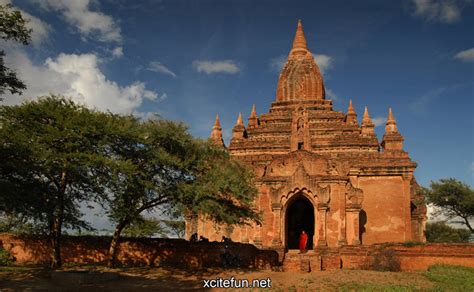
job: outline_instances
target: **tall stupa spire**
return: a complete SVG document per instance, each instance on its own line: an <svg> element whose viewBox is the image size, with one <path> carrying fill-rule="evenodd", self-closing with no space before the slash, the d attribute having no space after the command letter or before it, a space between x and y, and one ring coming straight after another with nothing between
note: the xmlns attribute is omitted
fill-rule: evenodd
<svg viewBox="0 0 474 292"><path fill-rule="evenodd" d="M301 20L298 20L297 28L294 38L292 47L288 56L288 59L281 72L278 83L276 97L277 102L284 101L320 100L325 98L325 93L323 81L321 74L312 54L307 47L307 42L305 37Z"/></svg>
<svg viewBox="0 0 474 292"><path fill-rule="evenodd" d="M375 135L374 128L375 127L371 119L368 111L368 107L366 106L364 111L361 128L361 134L364 135Z"/></svg>
<svg viewBox="0 0 474 292"><path fill-rule="evenodd" d="M250 117L248 119L248 128L254 128L258 126L258 119L256 110L256 106L254 103L253 105Z"/></svg>
<svg viewBox="0 0 474 292"><path fill-rule="evenodd" d="M216 115L214 126L213 126L210 138L216 145L220 145L225 147L222 135L222 129L218 115Z"/></svg>
<svg viewBox="0 0 474 292"><path fill-rule="evenodd" d="M296 33L293 41L293 45L292 50L302 49L308 51L306 39L304 33L302 23L300 19L298 21Z"/></svg>
<svg viewBox="0 0 474 292"><path fill-rule="evenodd" d="M357 116L357 115L353 107L352 101L350 98L348 109L346 116L346 122L347 124L358 125Z"/></svg>

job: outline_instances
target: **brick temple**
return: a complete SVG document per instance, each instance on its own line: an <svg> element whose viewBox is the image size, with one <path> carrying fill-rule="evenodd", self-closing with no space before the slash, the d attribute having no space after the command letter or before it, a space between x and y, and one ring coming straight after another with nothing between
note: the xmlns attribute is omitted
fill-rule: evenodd
<svg viewBox="0 0 474 292"><path fill-rule="evenodd" d="M374 126L366 106L360 123L351 101L346 113L334 110L331 100L326 99L323 78L312 54L308 49L301 22L299 21L291 50L280 74L276 90L276 97L268 113L258 114L254 105L246 126L240 114L232 131L232 138L227 149L234 158L243 162L253 169L259 194L254 206L263 214L263 226L223 227L218 229L211 223L198 216L186 219L186 238L195 232L212 240L219 241L224 234L235 241L278 249L298 249L298 236L304 229L309 236L308 248L312 249L321 246L361 245L388 242L425 241L424 228L426 217L426 208L414 176L414 171L417 165L403 149L404 138L399 132L392 110L389 109L383 139L379 141L374 131ZM225 147L222 137L222 129L217 116L210 136L214 142Z"/></svg>

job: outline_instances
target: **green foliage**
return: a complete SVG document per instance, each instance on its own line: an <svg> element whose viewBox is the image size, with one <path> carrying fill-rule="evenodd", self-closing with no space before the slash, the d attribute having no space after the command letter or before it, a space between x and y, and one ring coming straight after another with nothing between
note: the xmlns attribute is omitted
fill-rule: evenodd
<svg viewBox="0 0 474 292"><path fill-rule="evenodd" d="M444 222L436 222L432 223L426 223L426 238L428 242L439 243L450 243L448 242L454 243L469 242L469 240L471 233L468 229L460 229L452 227L448 225Z"/></svg>
<svg viewBox="0 0 474 292"><path fill-rule="evenodd" d="M184 238L185 234L185 221L179 220L163 220L160 222L162 222L167 230L168 230L167 233L175 236L179 238Z"/></svg>
<svg viewBox="0 0 474 292"><path fill-rule="evenodd" d="M80 219L82 215L79 209L79 203L101 195L105 192L102 182L107 178L106 166L110 161L108 153L108 143L111 121L119 118L109 114L92 111L63 97L49 96L17 106L0 106L0 162L0 190L0 211L26 216L30 221L44 225L52 240L55 251L59 257L60 236L62 228L89 228L88 224Z"/></svg>
<svg viewBox="0 0 474 292"><path fill-rule="evenodd" d="M402 246L406 247L410 247L419 246L425 245L425 243L417 241L404 241L406 242L402 243Z"/></svg>
<svg viewBox="0 0 474 292"><path fill-rule="evenodd" d="M208 142L196 143L195 150L195 159L192 174L192 179L184 183L179 185L180 204L184 212L204 215L209 219L219 224L236 225L248 224L251 220L260 224L261 220L260 214L255 211L253 204L257 194L257 191L254 184L254 176L251 170L237 160L231 159L227 151L221 147L216 146Z"/></svg>
<svg viewBox="0 0 474 292"><path fill-rule="evenodd" d="M438 182L431 182L430 189L423 189L428 202L441 209L441 213L449 219L456 218L462 219L454 222L466 225L471 232L474 232L474 230L469 221L474 219L474 190L468 185L453 178L442 179Z"/></svg>
<svg viewBox="0 0 474 292"><path fill-rule="evenodd" d="M212 220L229 224L240 224L249 220L258 220L258 216L251 207L256 194L250 171L240 164L230 159L228 153L210 143L194 139L183 124L164 120L152 120L142 123L135 120L128 123L116 125L114 138L110 145L110 155L114 161L110 165L110 171L113 175L105 183L110 191L105 200L104 204L112 221L117 223L109 251L109 266L114 266L116 249L122 230L131 224L135 224L141 220L143 212L159 211L172 218L181 218L185 212L193 212L206 215ZM183 223L170 222L164 222L167 229L180 235L183 233Z"/></svg>
<svg viewBox="0 0 474 292"><path fill-rule="evenodd" d="M425 274L428 279L436 283L432 290L437 291L474 291L474 268L470 268L461 266L439 265L434 265L429 267L427 272Z"/></svg>
<svg viewBox="0 0 474 292"><path fill-rule="evenodd" d="M137 220L132 223L126 227L123 231L123 235L127 237L154 237L152 236L166 237L167 232L163 227L160 221L155 219L144 219L140 220Z"/></svg>
<svg viewBox="0 0 474 292"><path fill-rule="evenodd" d="M24 215L19 213L8 213L0 211L0 232L5 232L19 234L40 234L44 233L44 227L42 224L38 224L34 222Z"/></svg>
<svg viewBox="0 0 474 292"><path fill-rule="evenodd" d="M7 266L12 265L14 261L14 257L6 250L0 247L0 266Z"/></svg>
<svg viewBox="0 0 474 292"><path fill-rule="evenodd" d="M27 46L31 38L31 34L32 30L26 28L26 21L21 15L20 11L12 10L12 4L8 4L4 5L0 5L0 37L4 40L11 40L19 42ZM5 55L4 51L0 51L0 94L4 94L7 89L11 94L21 93L26 87L22 81L18 79L15 72L4 65L4 62L3 58Z"/></svg>

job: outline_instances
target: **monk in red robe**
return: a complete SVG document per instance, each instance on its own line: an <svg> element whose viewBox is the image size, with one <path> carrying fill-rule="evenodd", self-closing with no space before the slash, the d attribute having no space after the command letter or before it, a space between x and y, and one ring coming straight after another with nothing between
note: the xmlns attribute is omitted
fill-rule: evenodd
<svg viewBox="0 0 474 292"><path fill-rule="evenodd" d="M302 252L306 251L306 247L308 238L308 236L305 232L304 230L303 230L300 235L299 240L299 245L300 253L304 253Z"/></svg>

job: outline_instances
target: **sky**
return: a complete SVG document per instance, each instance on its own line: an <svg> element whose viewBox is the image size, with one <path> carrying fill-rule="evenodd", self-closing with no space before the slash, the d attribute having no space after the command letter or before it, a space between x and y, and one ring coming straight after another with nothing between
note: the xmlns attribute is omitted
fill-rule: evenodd
<svg viewBox="0 0 474 292"><path fill-rule="evenodd" d="M333 99L335 110L345 112L351 98L360 121L366 105L373 120L380 141L383 135L388 108L392 107L399 131L405 138L404 148L418 165L415 174L420 185L428 186L431 180L452 177L474 186L474 0L333 1L207 0L198 1L162 0L0 0L1 4L10 3L29 20L28 26L34 29L30 46L1 42L6 52L5 64L15 69L29 89L21 96L7 94L3 104L17 104L48 94L62 94L93 108L137 116L144 119L157 115L186 123L194 136L205 138L209 136L216 114L219 114L227 145L239 111L247 118L254 103L259 114L267 112L275 97L279 72L291 48L298 18L302 21L308 44L323 74L328 99Z"/></svg>

